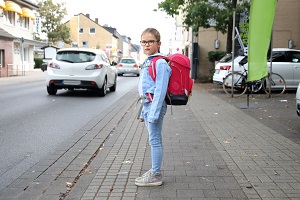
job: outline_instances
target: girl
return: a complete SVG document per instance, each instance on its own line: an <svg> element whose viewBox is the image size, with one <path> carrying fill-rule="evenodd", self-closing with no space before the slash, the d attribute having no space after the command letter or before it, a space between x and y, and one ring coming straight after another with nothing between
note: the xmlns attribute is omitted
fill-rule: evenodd
<svg viewBox="0 0 300 200"><path fill-rule="evenodd" d="M152 168L140 177L135 179L135 184L138 186L157 186L162 185L162 180L161 169L163 152L162 139L162 133L163 119L167 109L167 105L165 101L165 98L169 79L171 75L171 69L168 64L164 59L160 59L156 61L156 81L153 81L148 71L148 68L153 57L161 55L159 50L161 45L160 38L160 33L156 29L152 28L146 28L141 35L141 44L145 53L148 57L144 62L139 81L138 90L140 96L144 101L143 107L139 117L140 122L145 122L149 135L149 141L151 148Z"/></svg>

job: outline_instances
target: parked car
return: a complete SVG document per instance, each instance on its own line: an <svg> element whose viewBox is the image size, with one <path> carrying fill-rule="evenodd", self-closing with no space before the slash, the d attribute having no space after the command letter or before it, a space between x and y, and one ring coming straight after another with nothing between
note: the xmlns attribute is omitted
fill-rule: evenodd
<svg viewBox="0 0 300 200"><path fill-rule="evenodd" d="M216 84L221 85L223 84L223 80L228 73L232 71L231 67L232 65L232 54L226 54L224 57L219 60L215 66L215 71L213 77L213 82ZM241 71L242 69L239 64L239 62L245 57L243 56L235 56L234 61L234 71Z"/></svg>
<svg viewBox="0 0 300 200"><path fill-rule="evenodd" d="M95 92L100 96L105 96L108 88L112 92L116 91L117 79L117 72L115 66L111 66L110 62L104 51L96 49L78 48L67 48L58 50L54 58L48 63L46 79L47 91L49 95L56 95L58 89L64 89L72 90L77 89L87 89Z"/></svg>
<svg viewBox="0 0 300 200"><path fill-rule="evenodd" d="M300 117L300 84L299 82L296 94L296 111L299 117Z"/></svg>
<svg viewBox="0 0 300 200"><path fill-rule="evenodd" d="M272 55L272 72L280 74L284 78L286 82L286 89L296 89L300 80L300 50L291 49L287 48L273 48ZM216 64L213 78L213 82L217 84L222 84L223 80L227 74L232 71L231 67L232 63L230 58L231 57L227 55L222 58L219 63ZM245 56L237 56L234 61L235 65L234 66L234 71L242 71L243 67L240 67L238 63ZM270 59L269 57L267 63L269 67L270 72ZM248 69L248 64L249 63L245 64L245 68ZM227 60L226 61L226 56L227 56Z"/></svg>
<svg viewBox="0 0 300 200"><path fill-rule="evenodd" d="M117 72L119 76L121 76L125 74L135 74L133 75L139 76L140 74L140 70L138 62L133 58L122 58L119 63L118 65Z"/></svg>

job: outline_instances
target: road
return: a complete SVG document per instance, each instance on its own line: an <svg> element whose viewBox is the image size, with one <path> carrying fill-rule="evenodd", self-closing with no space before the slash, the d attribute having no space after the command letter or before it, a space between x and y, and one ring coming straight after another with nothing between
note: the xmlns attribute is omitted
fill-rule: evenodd
<svg viewBox="0 0 300 200"><path fill-rule="evenodd" d="M136 87L138 82L138 77L118 77L117 87L116 92L108 92L105 97L99 97L85 91L73 91L59 90L57 96L50 96L48 95L44 81L14 85L0 86L0 105L1 109L0 116L0 181L0 190L8 185L42 158L48 154L78 130L123 96L129 91Z"/></svg>

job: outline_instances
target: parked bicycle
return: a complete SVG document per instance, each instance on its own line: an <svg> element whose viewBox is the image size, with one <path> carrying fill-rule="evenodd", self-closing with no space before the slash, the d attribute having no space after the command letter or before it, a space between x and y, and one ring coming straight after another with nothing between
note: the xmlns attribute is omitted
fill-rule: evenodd
<svg viewBox="0 0 300 200"><path fill-rule="evenodd" d="M279 94L277 95L283 94L286 88L286 84L284 78L280 75L276 73L268 73L268 76L263 78L263 79L251 82L247 82L247 77L248 71L244 66L247 62L247 57L243 58L239 63L243 70L241 72L235 71L230 73L224 78L223 83L223 89L227 94L232 95L235 97L241 96L241 95L245 94L247 90L251 93L256 93L262 90L267 94L269 94L269 92ZM232 84L233 82L233 86L232 88Z"/></svg>

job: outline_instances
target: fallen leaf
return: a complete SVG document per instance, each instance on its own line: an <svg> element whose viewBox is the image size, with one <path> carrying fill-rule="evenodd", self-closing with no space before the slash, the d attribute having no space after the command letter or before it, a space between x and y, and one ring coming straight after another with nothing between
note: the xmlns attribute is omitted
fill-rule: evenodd
<svg viewBox="0 0 300 200"><path fill-rule="evenodd" d="M229 144L231 142L225 141L222 142L225 144Z"/></svg>
<svg viewBox="0 0 300 200"><path fill-rule="evenodd" d="M70 182L66 182L66 186L69 187L73 186L72 185L72 183Z"/></svg>

